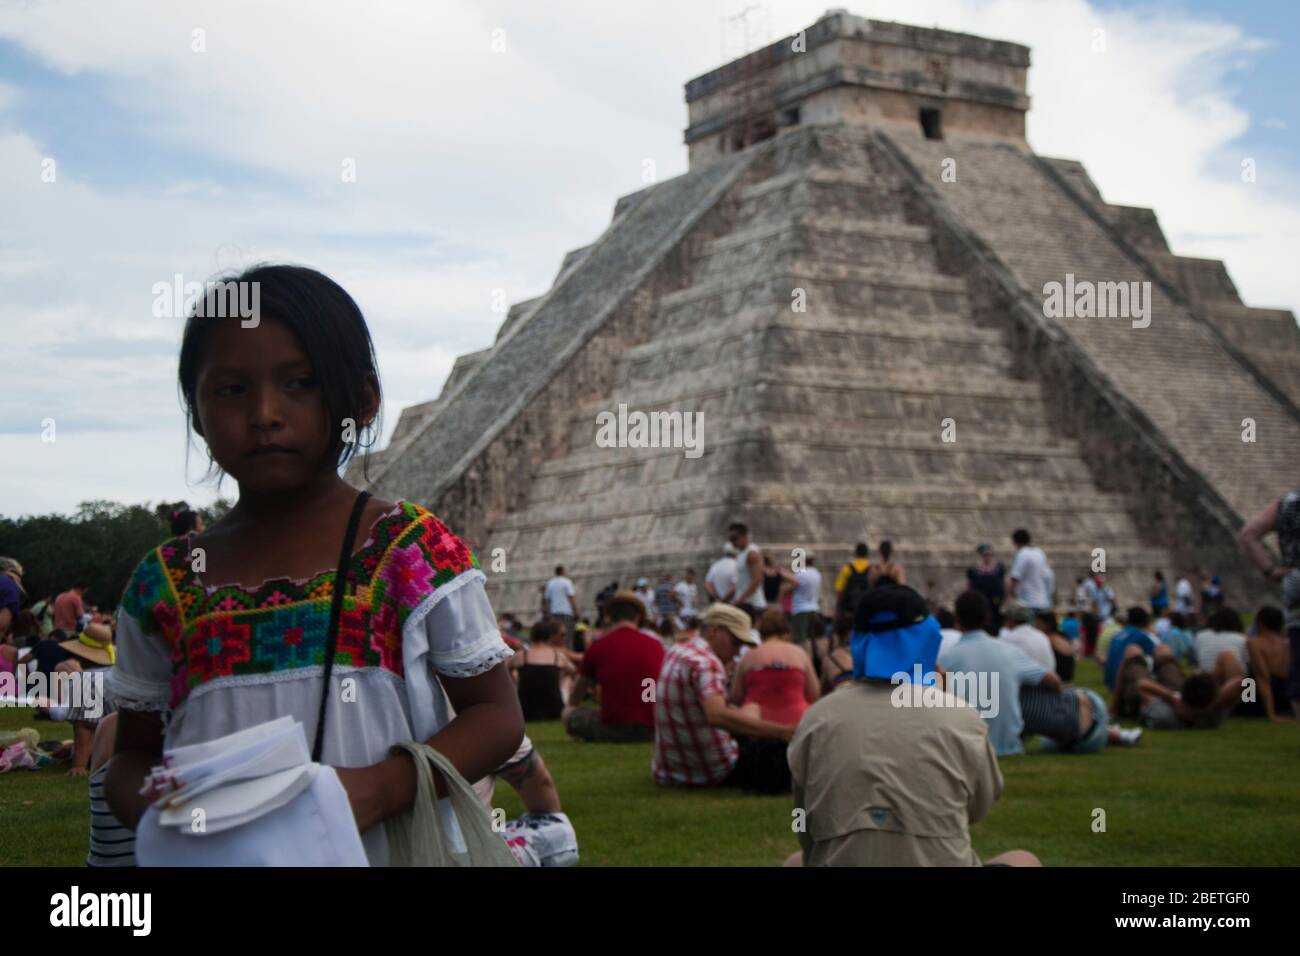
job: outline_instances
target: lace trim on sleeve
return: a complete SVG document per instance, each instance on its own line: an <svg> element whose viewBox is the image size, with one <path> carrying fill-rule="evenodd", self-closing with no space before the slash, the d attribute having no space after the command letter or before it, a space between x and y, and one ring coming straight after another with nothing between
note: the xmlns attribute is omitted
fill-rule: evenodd
<svg viewBox="0 0 1300 956"><path fill-rule="evenodd" d="M451 660L433 660L433 666L440 675L455 678L470 678L487 672L498 664L512 656L513 652L504 643L498 634L494 633L491 640L485 640L475 646L475 655L461 657Z"/></svg>
<svg viewBox="0 0 1300 956"><path fill-rule="evenodd" d="M494 615L483 591L486 576L478 568L465 572L443 585L418 608L406 626L424 629L423 641L428 649L428 662L441 675L454 678L467 678L481 675L514 654L501 638ZM476 638L467 646L454 647L442 653L436 651L437 644L427 630L436 626L434 612L441 603L450 601L462 602L458 612L464 615L462 626L466 635L477 634Z"/></svg>

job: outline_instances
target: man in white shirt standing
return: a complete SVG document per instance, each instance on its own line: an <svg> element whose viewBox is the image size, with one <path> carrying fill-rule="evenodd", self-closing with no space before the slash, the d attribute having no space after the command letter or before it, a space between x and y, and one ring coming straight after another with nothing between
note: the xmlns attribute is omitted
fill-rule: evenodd
<svg viewBox="0 0 1300 956"><path fill-rule="evenodd" d="M763 563L760 548L751 540L747 524L735 522L728 527L728 540L737 549L736 566L736 592L732 603L744 610L754 622L767 606L763 588Z"/></svg>
<svg viewBox="0 0 1300 956"><path fill-rule="evenodd" d="M566 577L562 566L556 566L554 576L544 587L544 602L547 615L560 621L565 628L567 648L577 650L575 639L576 608L577 604L576 591L572 581Z"/></svg>
<svg viewBox="0 0 1300 956"><path fill-rule="evenodd" d="M683 620L697 615L698 588L695 582L695 573L693 569L687 568L684 579L675 584L674 589L679 601L678 615Z"/></svg>
<svg viewBox="0 0 1300 956"><path fill-rule="evenodd" d="M822 585L822 577L815 565L815 556L808 552L804 557L802 568L792 573L782 569L782 576L794 583L791 607L793 634L794 641L801 645L818 636L815 632L815 627L819 614L819 597ZM811 651L811 645L804 649Z"/></svg>
<svg viewBox="0 0 1300 956"><path fill-rule="evenodd" d="M706 574L704 588L711 599L711 603L730 603L735 595L736 579L736 549L729 541L724 547L724 554L713 562Z"/></svg>
<svg viewBox="0 0 1300 956"><path fill-rule="evenodd" d="M1184 575L1179 578L1175 588L1175 611L1190 617L1195 609L1195 591L1189 579Z"/></svg>
<svg viewBox="0 0 1300 956"><path fill-rule="evenodd" d="M1051 610L1053 605L1052 598L1055 583L1054 575L1042 550L1032 545L1030 533L1024 529L1018 529L1011 535L1016 552L1009 575L1008 594L1014 601L1034 610Z"/></svg>

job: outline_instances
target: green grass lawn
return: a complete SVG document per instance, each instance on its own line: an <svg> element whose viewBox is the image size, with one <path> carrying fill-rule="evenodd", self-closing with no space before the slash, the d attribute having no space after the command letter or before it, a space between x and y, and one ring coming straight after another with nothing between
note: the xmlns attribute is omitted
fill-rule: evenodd
<svg viewBox="0 0 1300 956"><path fill-rule="evenodd" d="M1235 717L1218 731L1148 731L1137 748L1110 748L1098 755L1078 756L1032 753L1002 760L1005 793L990 815L972 830L976 849L984 858L1017 846L1037 853L1047 865L1294 865L1300 862L1300 726ZM527 728L557 782L565 808L577 829L583 865L776 865L798 846L792 829L789 797L757 797L726 791L684 791L656 787L649 778L650 744L608 745L568 741L558 723L542 723ZM79 865L84 861L88 818L85 780L65 777L65 767L0 774L0 865ZM0 709L0 730L36 726L44 738L72 736L68 725L33 721L29 710ZM523 811L511 787L498 782L496 801L512 817ZM1093 662L1080 662L1081 684L1100 688L1100 670ZM1106 832L1093 832L1094 808L1105 810Z"/></svg>

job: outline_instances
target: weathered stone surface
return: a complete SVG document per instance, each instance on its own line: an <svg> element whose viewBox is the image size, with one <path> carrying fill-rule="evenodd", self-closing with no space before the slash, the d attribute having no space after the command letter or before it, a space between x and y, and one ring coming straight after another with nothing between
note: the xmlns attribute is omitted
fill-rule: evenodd
<svg viewBox="0 0 1300 956"><path fill-rule="evenodd" d="M610 581L707 566L720 550L727 522L746 519L760 544L788 559L793 548L813 550L830 573L858 540L893 538L917 585L951 599L978 543L989 540L1006 553L1011 529L1029 526L1056 566L1061 599L1101 548L1122 601L1143 602L1152 571L1214 567L1245 597L1260 595L1260 583L1243 575L1232 537L1243 518L1294 482L1300 460L1300 424L1286 395L1297 366L1265 359L1268 331L1296 330L1288 313L1245 309L1220 263L1175 261L1150 210L1107 205L1079 163L1035 158L1025 145L976 134L932 141L913 129L848 112L839 123L795 124L753 146L697 164L686 175L620 199L612 225L594 244L567 256L551 291L513 312L493 348L464 367L371 469L377 492L428 503L479 549L497 608L531 614L554 564L564 564L586 600ZM1153 281L1153 318L1145 330L1120 319L1048 319L1042 311L1042 287L1068 273L1098 281ZM597 416L620 407L703 415L703 449L596 447ZM890 43L890 68L902 76L909 49L921 71L937 49L988 60L991 71L1024 70L1016 46L862 20ZM840 43L845 21L836 21L819 57L867 48ZM726 86L725 70L692 83L699 99ZM1257 422L1258 442L1240 440L1245 416ZM956 182L943 180L944 160L955 160Z"/></svg>

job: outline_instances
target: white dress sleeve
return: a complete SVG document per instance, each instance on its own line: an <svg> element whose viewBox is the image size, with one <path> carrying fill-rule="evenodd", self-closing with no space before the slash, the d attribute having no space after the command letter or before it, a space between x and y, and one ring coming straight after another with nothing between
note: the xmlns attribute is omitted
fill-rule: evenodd
<svg viewBox="0 0 1300 956"><path fill-rule="evenodd" d="M484 585L485 577L481 571L470 571L455 579L446 586L448 593L434 604L424 619L424 632L429 650L429 662L439 674L454 678L465 678L480 675L511 656L512 652L501 637Z"/></svg>
<svg viewBox="0 0 1300 956"><path fill-rule="evenodd" d="M485 574L475 569L463 572L425 598L409 617L403 628L403 661L412 722L417 738L423 740L429 738L451 719L451 710L437 677L466 678L481 675L513 655L501 636L484 586Z"/></svg>
<svg viewBox="0 0 1300 956"><path fill-rule="evenodd" d="M117 709L162 711L168 708L172 668L169 654L162 636L145 632L138 621L123 608L118 614L116 637L116 660L107 677L107 691L114 705Z"/></svg>

